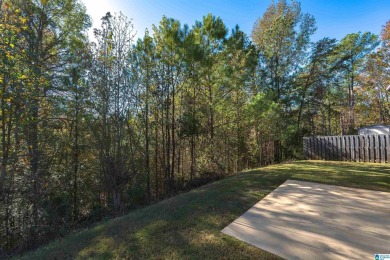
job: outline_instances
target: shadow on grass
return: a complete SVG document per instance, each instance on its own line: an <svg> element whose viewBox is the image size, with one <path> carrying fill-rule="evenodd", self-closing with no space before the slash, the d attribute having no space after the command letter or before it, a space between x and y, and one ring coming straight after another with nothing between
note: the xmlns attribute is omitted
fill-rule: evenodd
<svg viewBox="0 0 390 260"><path fill-rule="evenodd" d="M227 228L235 236L245 241L251 242L256 241L268 248L272 248L287 258L293 258L299 253L301 258L307 259L309 254L318 255L324 254L323 258L330 259L349 258L351 251L357 259L367 259L367 252L379 252L387 249L390 237L385 227L390 225L387 210L390 206L390 193L356 189L349 189L342 187L320 185L306 182L290 182L283 187L273 192L271 196L262 201L239 218L235 220L235 224ZM243 227L254 227L251 232L244 234L236 229Z"/></svg>
<svg viewBox="0 0 390 260"><path fill-rule="evenodd" d="M292 179L353 187L390 191L390 170L382 165L313 161L301 161L289 164L282 164L248 171L199 188L133 212L128 215L100 224L89 230L63 238L25 256L26 259L101 258L157 258L161 259L204 258L219 258L223 256L230 258L257 258L274 259L276 256L222 234L220 230L229 224L281 184L288 179Z"/></svg>

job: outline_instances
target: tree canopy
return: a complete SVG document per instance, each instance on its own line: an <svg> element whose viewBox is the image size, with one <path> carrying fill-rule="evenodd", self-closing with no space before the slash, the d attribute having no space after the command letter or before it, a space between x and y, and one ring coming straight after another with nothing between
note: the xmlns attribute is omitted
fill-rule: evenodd
<svg viewBox="0 0 390 260"><path fill-rule="evenodd" d="M251 38L237 26L230 31L220 17L208 14L189 26L173 18L165 17L149 31L135 37L132 21L123 14L105 14L100 27L94 29L95 39L88 39L87 31L92 24L80 0L39 1L3 0L0 5L0 258L32 249L71 230L167 197L179 192L245 169L302 157L302 137L309 135L335 135L355 133L360 126L377 123L389 123L390 21L385 24L380 37L368 32L350 33L340 40L325 38L312 43L311 37L316 29L314 16L303 13L299 2L282 0L273 2L262 17L255 21Z"/></svg>

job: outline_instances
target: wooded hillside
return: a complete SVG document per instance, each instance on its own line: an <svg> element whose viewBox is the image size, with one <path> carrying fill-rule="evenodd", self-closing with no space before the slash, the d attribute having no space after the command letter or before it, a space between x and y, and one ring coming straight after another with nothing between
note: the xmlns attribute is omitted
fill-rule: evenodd
<svg viewBox="0 0 390 260"><path fill-rule="evenodd" d="M316 29L314 17L301 11L300 3L281 0L269 6L265 14L256 21L251 36L246 35L238 26L230 31L220 18L209 14L188 26L173 18L163 17L158 25L141 35L135 35L131 20L122 14L106 14L101 21L101 27L94 30L95 39L88 39L87 31L91 24L86 8L77 0L0 0L0 257L28 250L79 227L171 195L178 192L244 169L302 156L302 137L309 135L354 134L358 127L375 123L389 123L390 49L390 20L379 37L369 32L350 33L340 40L325 38L315 42L310 41Z"/></svg>

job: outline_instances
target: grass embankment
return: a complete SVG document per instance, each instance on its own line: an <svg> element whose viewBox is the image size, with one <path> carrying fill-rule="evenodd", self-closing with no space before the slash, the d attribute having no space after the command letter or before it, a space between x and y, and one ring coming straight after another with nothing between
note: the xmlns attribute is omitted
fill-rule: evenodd
<svg viewBox="0 0 390 260"><path fill-rule="evenodd" d="M219 258L240 259L244 258L273 259L277 257L265 251L256 248L220 232L223 228L250 208L257 202L281 184L288 179L292 179L384 191L390 192L390 169L387 165L372 164L311 161L301 161L293 163L276 165L248 171L202 187L189 192L133 212L125 216L102 223L88 230L63 238L24 256L27 259L100 258L139 258L176 259L202 259Z"/></svg>

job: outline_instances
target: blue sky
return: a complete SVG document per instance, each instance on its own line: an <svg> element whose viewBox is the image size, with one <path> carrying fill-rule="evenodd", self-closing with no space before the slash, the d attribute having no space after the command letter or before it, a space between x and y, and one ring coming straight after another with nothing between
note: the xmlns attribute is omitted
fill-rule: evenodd
<svg viewBox="0 0 390 260"><path fill-rule="evenodd" d="M250 35L254 22L263 15L272 0L157 0L82 0L85 4L87 8L87 12L92 16L94 23L94 27L99 26L101 17L108 11L115 13L120 11L128 17L133 19L133 23L138 37L142 37L146 28L151 29L151 24L158 24L163 15L177 19L192 26L195 20L201 20L204 15L211 13L222 18L229 29L232 29L237 23L243 31ZM390 19L390 0L301 0L302 11L315 16L318 29L312 40L317 40L324 37L328 37L340 39L347 34L360 31L362 32L369 31L379 35L382 26Z"/></svg>

